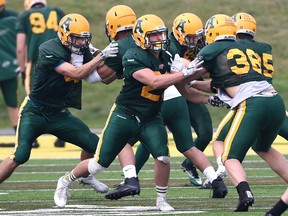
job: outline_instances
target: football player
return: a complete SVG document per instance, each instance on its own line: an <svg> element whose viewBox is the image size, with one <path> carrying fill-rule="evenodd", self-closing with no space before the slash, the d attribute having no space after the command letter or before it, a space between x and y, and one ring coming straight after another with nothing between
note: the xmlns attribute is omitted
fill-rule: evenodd
<svg viewBox="0 0 288 216"><path fill-rule="evenodd" d="M269 164L270 167L278 173L284 180L288 181L287 167L282 165L288 163L283 155L271 146L278 133L285 118L285 109L283 101L272 85L262 73L264 66L270 74L273 72L269 61L265 61L264 65L258 59L254 57L267 52L266 60L271 59L272 55L268 52L267 45L260 46L250 41L236 41L236 36L237 28L231 17L223 14L216 14L208 19L205 26L205 34L207 45L198 53L197 57L204 60L203 65L205 69L196 75L202 76L205 73L209 73L212 80L211 83L212 87L218 89L219 99L228 104L231 110L230 121L223 136L224 148L222 159L225 165L228 176L236 188L239 196L239 201L235 211L238 212L248 211L248 209L254 202L254 197L247 181L246 174L242 166L242 162L247 152L250 147ZM223 120L227 120L227 116Z"/></svg>
<svg viewBox="0 0 288 216"><path fill-rule="evenodd" d="M46 133L54 135L81 148L81 160L93 157L99 139L97 135L91 132L88 126L79 119L71 114L67 107L72 107L77 109L81 109L82 78L90 83L99 81L96 68L106 58L115 56L119 49L113 44L109 44L99 55L94 58L89 50L89 46L91 38L90 27L89 23L86 18L78 14L68 14L60 20L58 31L58 37L43 43L39 48L39 58L35 69L38 77L32 90L24 100L21 106L16 137L17 137L15 149L10 157L4 159L0 165L0 183L9 178L16 168L29 160L31 150L33 141L41 135ZM79 180L84 183L91 185L98 192L103 193L107 192L109 188L104 184L94 178L94 176L86 174Z"/></svg>
<svg viewBox="0 0 288 216"><path fill-rule="evenodd" d="M17 58L21 73L25 80L24 79L26 94L28 95L32 89L35 82L36 76L37 76L34 71L38 59L39 53L38 49L41 44L46 41L57 36L58 24L60 20L64 15L64 13L60 8L47 6L47 0L24 0L24 5L25 11L19 14L19 15L16 27L17 33ZM64 147L65 143L61 140L57 139L54 144L55 147ZM37 140L35 140L32 147L36 148L40 146Z"/></svg>
<svg viewBox="0 0 288 216"><path fill-rule="evenodd" d="M161 112L163 117L164 122L172 133L174 138L177 149L182 153L189 158L194 158L195 153L191 154L185 151L191 147L192 140L184 137L191 135L190 127L185 124L186 120L185 119L190 120L190 124L194 127L198 137L195 142L195 146L203 152L210 141L212 137L212 124L210 115L208 110L204 104L207 103L214 106L220 106L224 103L217 103L217 98L213 96L208 97L201 94L198 90L190 91L193 94L195 102L193 102L186 100L188 107L189 115L185 115L187 107L181 103L181 95L173 85L164 92L164 101ZM190 61L194 59L198 51L203 47L205 43L203 25L201 20L197 15L190 13L183 13L176 17L173 23L173 30L171 34L169 34L170 43L169 52L177 53L182 57ZM200 177L198 174L195 166L190 159L186 159L182 164L183 169L187 171L191 184L198 186L200 186L202 182ZM137 174L149 158L149 151L147 150L140 144L137 149L136 154L136 170ZM182 134L180 128L187 130L187 134L185 133ZM182 112L177 111L177 106L179 110L181 105ZM182 122L183 124L177 125L177 122ZM174 106L172 106L174 97L175 99ZM174 111L174 115L170 113ZM173 122L171 118L173 115ZM179 120L177 117L179 114Z"/></svg>

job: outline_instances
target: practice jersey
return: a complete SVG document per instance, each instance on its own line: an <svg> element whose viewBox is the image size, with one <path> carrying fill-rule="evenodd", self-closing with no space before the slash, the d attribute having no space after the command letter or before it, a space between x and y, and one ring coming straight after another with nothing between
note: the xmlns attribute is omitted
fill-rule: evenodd
<svg viewBox="0 0 288 216"><path fill-rule="evenodd" d="M235 42L244 45L247 47L250 47L253 51L257 53L259 57L259 61L261 62L262 74L267 78L270 83L272 83L272 79L274 74L273 60L272 55L272 49L271 45L266 43L262 42L253 41L245 39L239 39Z"/></svg>
<svg viewBox="0 0 288 216"><path fill-rule="evenodd" d="M25 33L27 36L27 43L28 51L27 49L28 54L27 59L28 61L32 60L32 62L36 62L38 58L38 48L42 43L51 39L57 37L58 25L59 22L64 15L63 11L55 7L45 6L46 7L32 8L29 10L24 11L19 15L18 20L16 27L17 33Z"/></svg>
<svg viewBox="0 0 288 216"><path fill-rule="evenodd" d="M227 41L217 41L202 48L198 54L198 56L202 57L204 61L203 65L205 69L209 72L212 79L211 86L217 88L225 88L234 86L242 84L251 81L255 81L268 80L262 73L261 64L259 64L259 60L255 51L251 48L250 44L238 43L234 41Z"/></svg>
<svg viewBox="0 0 288 216"><path fill-rule="evenodd" d="M37 79L33 89L29 95L29 97L37 102L42 105L51 107L55 108L59 108L72 107L77 109L81 109L81 100L82 84L81 80L74 79L70 77L63 76L55 71L55 68L65 62L71 62L71 54L70 50L62 45L59 38L55 38L48 41L42 44L39 49L39 59L36 66L35 71ZM88 48L87 49L84 55L84 59L83 63L90 61L93 57Z"/></svg>
<svg viewBox="0 0 288 216"><path fill-rule="evenodd" d="M124 84L120 93L116 99L117 106L125 112L129 114L138 116L142 120L146 120L157 115L161 110L161 106L163 102L163 94L165 89L155 89L140 82L133 78L133 74L134 72L142 69L149 68L157 74L164 74L168 72L170 73L171 55L167 52L161 50L159 59L157 59L150 51L141 49L140 47L136 47L128 50L124 56L122 62L124 69Z"/></svg>
<svg viewBox="0 0 288 216"><path fill-rule="evenodd" d="M17 17L18 15L18 13L16 11L4 9L1 13L0 11L0 19L7 17L13 16L11 17Z"/></svg>
<svg viewBox="0 0 288 216"><path fill-rule="evenodd" d="M12 16L11 16L1 19L0 20L0 81L8 80L17 77L16 70L18 66L18 64L16 56L16 35L15 26L17 18Z"/></svg>
<svg viewBox="0 0 288 216"><path fill-rule="evenodd" d="M105 61L105 64L115 71L117 75L118 78L122 78L123 76L123 71L122 58L128 49L132 48L133 47L137 47L137 46L133 38L132 39L132 35L130 35L122 39L118 39L117 41L118 45L118 52L117 57L109 58L108 57Z"/></svg>

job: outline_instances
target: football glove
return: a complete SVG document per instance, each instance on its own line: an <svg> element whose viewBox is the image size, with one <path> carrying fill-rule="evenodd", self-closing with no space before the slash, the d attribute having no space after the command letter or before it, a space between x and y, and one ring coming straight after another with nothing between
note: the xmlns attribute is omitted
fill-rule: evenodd
<svg viewBox="0 0 288 216"><path fill-rule="evenodd" d="M106 58L113 57L117 57L117 54L119 50L118 49L118 43L116 41L112 41L105 49L100 52L100 58L101 60L105 60Z"/></svg>
<svg viewBox="0 0 288 216"><path fill-rule="evenodd" d="M204 60L201 59L203 58L195 58L194 60L190 62L188 66L182 70L182 74L183 73L185 77L193 75L199 71L202 70L202 65L204 61Z"/></svg>
<svg viewBox="0 0 288 216"><path fill-rule="evenodd" d="M176 54L173 61L172 60L171 68L171 72L180 72L184 69L184 65L182 60L180 56L178 55L180 54Z"/></svg>
<svg viewBox="0 0 288 216"><path fill-rule="evenodd" d="M90 43L89 46L89 50L92 55L93 55L98 51L100 50L96 48Z"/></svg>
<svg viewBox="0 0 288 216"><path fill-rule="evenodd" d="M222 101L221 101L219 97L215 95L216 96L209 96L208 100L208 104L210 104L212 106L217 107L221 107L225 106L225 103Z"/></svg>

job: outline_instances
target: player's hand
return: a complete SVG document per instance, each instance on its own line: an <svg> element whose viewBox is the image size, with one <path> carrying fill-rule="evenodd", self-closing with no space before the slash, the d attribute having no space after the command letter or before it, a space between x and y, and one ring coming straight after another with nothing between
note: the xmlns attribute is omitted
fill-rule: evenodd
<svg viewBox="0 0 288 216"><path fill-rule="evenodd" d="M119 50L118 49L118 43L116 41L112 41L105 49L100 52L100 59L105 60L107 58L112 57L116 57Z"/></svg>
<svg viewBox="0 0 288 216"><path fill-rule="evenodd" d="M180 54L176 54L173 61L172 60L171 69L172 74L174 72L180 72L184 69L184 65L182 60L180 56L178 55Z"/></svg>
<svg viewBox="0 0 288 216"><path fill-rule="evenodd" d="M225 103L222 101L221 101L219 97L215 95L216 96L209 96L208 100L208 104L210 104L212 106L217 107L221 107L225 106Z"/></svg>
<svg viewBox="0 0 288 216"><path fill-rule="evenodd" d="M96 48L90 43L89 46L89 50L92 55L93 55L98 51L100 50Z"/></svg>
<svg viewBox="0 0 288 216"><path fill-rule="evenodd" d="M202 65L204 61L204 60L201 59L203 58L196 58L192 61L191 61L187 67L188 68L184 68L182 72L183 73L185 77L193 75L199 71L203 69L202 66Z"/></svg>

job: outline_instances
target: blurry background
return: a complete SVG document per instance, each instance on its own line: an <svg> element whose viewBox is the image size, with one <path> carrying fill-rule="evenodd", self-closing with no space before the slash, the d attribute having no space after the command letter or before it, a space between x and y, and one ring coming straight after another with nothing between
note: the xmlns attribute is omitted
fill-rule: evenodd
<svg viewBox="0 0 288 216"><path fill-rule="evenodd" d="M136 13L137 17L150 13L160 16L169 28L171 30L172 23L175 17L180 14L186 12L194 13L201 18L204 26L209 17L215 14L222 13L226 14L230 16L238 12L246 12L252 15L257 21L257 29L256 40L270 43L273 48L273 61L276 74L274 77L274 86L281 94L287 106L288 100L288 74L286 71L288 67L288 45L287 41L288 37L288 7L287 0L263 0L259 1L255 0L189 0L145 0L125 0L121 1L109 0L100 1L94 0L47 0L48 5L60 7L66 14L71 13L78 13L86 17L90 23L93 36L92 40L93 46L103 49L109 42L106 37L104 28L106 12L113 6L117 4L125 4L133 8ZM122 85L122 81L118 80L109 85L99 84L88 84L84 82L82 105L82 111L71 109L72 112L87 124L91 128L100 128L104 127L105 121L112 105ZM11 128L11 126L3 99L2 94L0 94L0 128ZM227 111L227 108L215 108L209 107L213 123L215 129ZM22 0L6 0L6 7L20 12L24 9ZM19 79L19 95L20 105L25 95L24 90Z"/></svg>

